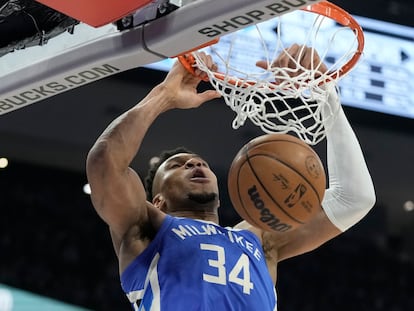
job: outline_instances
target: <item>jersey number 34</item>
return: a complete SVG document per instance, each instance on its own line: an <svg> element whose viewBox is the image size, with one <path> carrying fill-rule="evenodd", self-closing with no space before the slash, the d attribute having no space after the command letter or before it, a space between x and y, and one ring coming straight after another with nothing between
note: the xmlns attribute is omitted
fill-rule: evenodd
<svg viewBox="0 0 414 311"><path fill-rule="evenodd" d="M217 274L214 275L203 273L203 280L207 282L216 284L227 285L227 282L231 282L237 284L241 286L244 294L250 294L250 293L254 286L250 279L250 269L249 258L246 254L242 254L237 261L228 274L226 270L226 262L225 249L220 246L212 244L205 244L200 244L200 249L204 251L215 252L214 259L209 259L208 262L209 266L217 270Z"/></svg>

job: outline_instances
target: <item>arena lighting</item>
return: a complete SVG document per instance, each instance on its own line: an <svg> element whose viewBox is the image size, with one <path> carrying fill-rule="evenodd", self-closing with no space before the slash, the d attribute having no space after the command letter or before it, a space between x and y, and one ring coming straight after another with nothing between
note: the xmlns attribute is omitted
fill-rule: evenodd
<svg viewBox="0 0 414 311"><path fill-rule="evenodd" d="M149 164L151 167L157 164L160 160L161 159L157 156L152 157L149 161Z"/></svg>
<svg viewBox="0 0 414 311"><path fill-rule="evenodd" d="M403 207L406 212L410 212L414 211L414 202L410 200L406 201L403 205Z"/></svg>
<svg viewBox="0 0 414 311"><path fill-rule="evenodd" d="M0 158L0 169L3 169L7 167L8 165L8 159L4 157Z"/></svg>
<svg viewBox="0 0 414 311"><path fill-rule="evenodd" d="M88 183L84 185L83 188L83 192L86 194L90 195L91 193L91 189L89 184Z"/></svg>

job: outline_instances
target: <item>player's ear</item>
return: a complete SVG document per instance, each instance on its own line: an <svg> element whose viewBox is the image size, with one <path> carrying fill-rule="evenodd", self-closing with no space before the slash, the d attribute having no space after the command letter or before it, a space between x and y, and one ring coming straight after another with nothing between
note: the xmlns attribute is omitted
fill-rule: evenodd
<svg viewBox="0 0 414 311"><path fill-rule="evenodd" d="M161 194L159 193L153 197L152 204L157 208L161 210L163 210L164 207L165 209L165 200Z"/></svg>

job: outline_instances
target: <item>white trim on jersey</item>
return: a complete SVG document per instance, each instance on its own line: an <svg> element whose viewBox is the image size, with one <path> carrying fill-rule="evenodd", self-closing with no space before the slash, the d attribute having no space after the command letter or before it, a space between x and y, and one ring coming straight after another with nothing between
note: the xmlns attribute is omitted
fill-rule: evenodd
<svg viewBox="0 0 414 311"><path fill-rule="evenodd" d="M140 289L142 290L138 290L127 293L126 295L128 299L131 303L135 303L137 300L141 300L143 296L144 292L144 289Z"/></svg>
<svg viewBox="0 0 414 311"><path fill-rule="evenodd" d="M161 307L160 300L160 289L158 275L158 264L160 256L158 252L152 260L147 273L143 289L132 291L126 294L127 297L132 304L133 304L136 311L140 310L145 311L159 311ZM152 290L152 298L151 302L144 300L144 295L148 290ZM147 306L150 309L146 309ZM137 303L140 302L140 305Z"/></svg>
<svg viewBox="0 0 414 311"><path fill-rule="evenodd" d="M276 288L274 286L273 291L274 289L274 293L276 304L273 311L278 311L277 296Z"/></svg>

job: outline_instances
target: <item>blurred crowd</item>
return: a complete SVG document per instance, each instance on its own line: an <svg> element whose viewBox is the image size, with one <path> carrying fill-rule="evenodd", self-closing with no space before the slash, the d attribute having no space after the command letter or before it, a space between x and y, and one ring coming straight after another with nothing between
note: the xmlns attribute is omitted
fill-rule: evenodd
<svg viewBox="0 0 414 311"><path fill-rule="evenodd" d="M96 214L90 202L90 197L81 190L87 179L84 174L11 162L9 167L0 171L1 200L0 235L0 283L26 290L93 310L132 310L121 289L116 259L107 227ZM277 287L280 311L405 311L414 310L414 297L411 292L414 287L414 264L412 256L405 249L400 237L387 235L385 228L385 214L380 206L372 211L366 219L343 235L329 242L316 251L282 262L279 266ZM222 190L222 225L232 225L238 221L236 214L229 208L228 200Z"/></svg>

